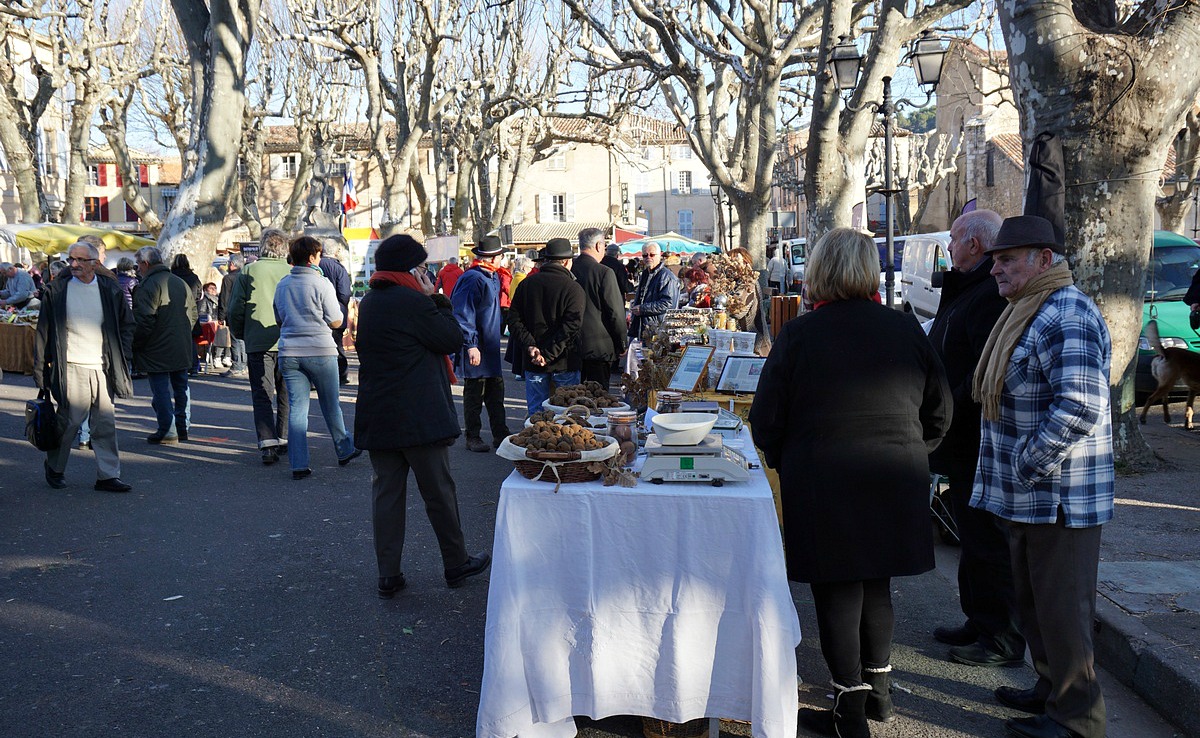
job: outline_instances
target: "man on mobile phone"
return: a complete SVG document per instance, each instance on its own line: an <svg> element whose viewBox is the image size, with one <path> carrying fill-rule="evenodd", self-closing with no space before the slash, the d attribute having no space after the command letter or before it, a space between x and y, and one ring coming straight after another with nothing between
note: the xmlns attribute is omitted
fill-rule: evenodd
<svg viewBox="0 0 1200 738"><path fill-rule="evenodd" d="M468 451L485 452L497 447L510 432L506 424L504 402L504 387L500 345L502 320L500 302L502 282L497 263L504 250L497 236L484 236L472 250L475 258L471 266L459 277L451 295L454 315L463 333L463 346L456 358L456 371L463 379L463 410ZM481 439L482 411L486 404L492 436L491 446Z"/></svg>

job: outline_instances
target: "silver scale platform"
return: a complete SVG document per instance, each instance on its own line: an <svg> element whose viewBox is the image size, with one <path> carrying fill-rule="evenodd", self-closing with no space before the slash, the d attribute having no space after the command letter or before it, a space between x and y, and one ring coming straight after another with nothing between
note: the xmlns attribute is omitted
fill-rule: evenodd
<svg viewBox="0 0 1200 738"><path fill-rule="evenodd" d="M710 434L698 444L682 446L663 445L656 434L650 434L646 440L645 449L647 455L641 469L640 478L651 483L676 482L708 483L720 487L726 482L744 482L749 480L749 466L745 457L740 453L725 446L721 437L716 434Z"/></svg>

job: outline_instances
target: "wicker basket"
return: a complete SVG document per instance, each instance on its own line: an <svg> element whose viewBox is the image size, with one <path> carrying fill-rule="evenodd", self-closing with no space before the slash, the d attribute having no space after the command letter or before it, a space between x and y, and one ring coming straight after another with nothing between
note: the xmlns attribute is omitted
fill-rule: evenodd
<svg viewBox="0 0 1200 738"><path fill-rule="evenodd" d="M709 719L704 717L681 723L673 723L655 718L643 717L643 735L647 738L707 738L709 734Z"/></svg>
<svg viewBox="0 0 1200 738"><path fill-rule="evenodd" d="M524 478L556 483L556 491L558 483L573 483L593 481L601 477L602 472L587 469L597 462L606 463L620 452L620 447L617 441L609 436L597 435L597 439L602 441L607 445L600 449L578 452L528 451L524 448L511 443L511 437L505 438L497 452L500 457L512 460L516 469Z"/></svg>

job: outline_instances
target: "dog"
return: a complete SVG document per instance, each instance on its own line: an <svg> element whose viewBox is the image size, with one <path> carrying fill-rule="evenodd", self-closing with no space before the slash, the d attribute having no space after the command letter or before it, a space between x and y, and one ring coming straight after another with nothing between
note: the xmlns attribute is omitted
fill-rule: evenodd
<svg viewBox="0 0 1200 738"><path fill-rule="evenodd" d="M1193 427L1193 401L1200 392L1200 353L1180 348L1163 348L1155 320L1151 320L1147 324L1144 332L1152 348L1158 355L1153 359L1151 371L1158 383L1156 390L1149 396L1141 412L1140 422L1145 425L1150 407L1157 401L1161 400L1163 408L1164 422L1171 423L1168 405L1168 395L1181 378L1188 387L1184 427L1190 431Z"/></svg>

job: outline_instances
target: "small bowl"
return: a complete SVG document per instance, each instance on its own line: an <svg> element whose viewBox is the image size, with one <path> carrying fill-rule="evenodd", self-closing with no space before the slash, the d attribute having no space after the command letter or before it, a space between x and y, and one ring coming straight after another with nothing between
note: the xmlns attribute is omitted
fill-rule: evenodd
<svg viewBox="0 0 1200 738"><path fill-rule="evenodd" d="M663 445L682 446L698 444L707 436L717 421L717 415L708 413L665 413L655 415L652 419L656 434Z"/></svg>

